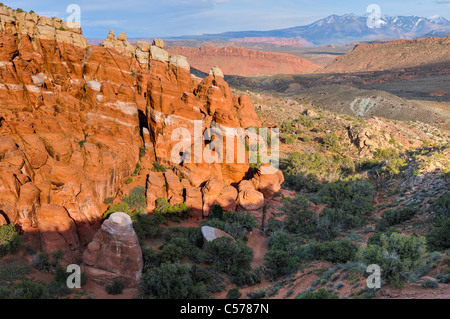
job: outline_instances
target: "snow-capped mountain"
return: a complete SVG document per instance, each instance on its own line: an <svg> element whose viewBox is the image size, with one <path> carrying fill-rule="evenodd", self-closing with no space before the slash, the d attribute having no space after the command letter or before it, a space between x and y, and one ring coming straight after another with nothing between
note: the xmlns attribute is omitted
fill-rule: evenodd
<svg viewBox="0 0 450 319"><path fill-rule="evenodd" d="M252 31L230 32L219 34L208 34L200 36L186 36L178 38L200 40L206 41L213 40L221 40L226 41L232 39L236 39L250 37L270 37L293 38L302 38L317 45L336 44L340 45L360 41L371 41L379 39L394 39L405 38L409 39L423 36L427 34L440 34L450 31L450 21L440 16L433 16L428 18L416 16L381 16L379 20L375 20L379 24L371 24L367 22L372 17L368 14L362 16L358 16L354 14L347 14L343 15L332 15L308 25L277 30L265 31Z"/></svg>

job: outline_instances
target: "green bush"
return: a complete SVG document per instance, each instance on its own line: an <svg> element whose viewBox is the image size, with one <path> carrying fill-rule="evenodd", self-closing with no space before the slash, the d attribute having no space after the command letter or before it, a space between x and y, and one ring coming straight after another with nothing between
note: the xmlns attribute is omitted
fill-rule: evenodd
<svg viewBox="0 0 450 319"><path fill-rule="evenodd" d="M317 221L317 232L322 239L331 239L338 235L341 230L349 230L359 227L365 223L368 215L373 211L372 203L374 198L375 190L371 182L360 179L346 181L339 181L325 185L321 189L317 195L317 202L321 204L326 204L327 206L322 212Z"/></svg>
<svg viewBox="0 0 450 319"><path fill-rule="evenodd" d="M164 264L159 267L150 269L143 275L140 288L141 288L142 296L147 298L166 299L203 299L208 297L206 286L204 281L197 279L194 273L194 267L189 265L169 264Z"/></svg>
<svg viewBox="0 0 450 319"><path fill-rule="evenodd" d="M163 198L159 198L156 203L157 205L154 214L159 215L161 215L168 219L173 220L175 220L181 218L187 218L189 215L189 208L185 203L181 204L178 204L171 206L167 199Z"/></svg>
<svg viewBox="0 0 450 319"><path fill-rule="evenodd" d="M297 139L295 136L293 136L289 135L285 137L284 142L285 144L289 145L294 144Z"/></svg>
<svg viewBox="0 0 450 319"><path fill-rule="evenodd" d="M336 133L326 133L321 139L321 143L328 149L335 150L339 145L339 139Z"/></svg>
<svg viewBox="0 0 450 319"><path fill-rule="evenodd" d="M127 185L132 183L133 182L133 178L129 177L131 178L129 178L125 180L125 184L127 184Z"/></svg>
<svg viewBox="0 0 450 319"><path fill-rule="evenodd" d="M358 245L355 244L348 240L342 240L338 241L330 242L319 243L321 244L313 243L310 245L312 254L314 257L316 259L328 261L334 263L346 263L355 260L357 255L358 249Z"/></svg>
<svg viewBox="0 0 450 319"><path fill-rule="evenodd" d="M113 283L110 285L105 286L105 288L106 292L110 295L119 295L123 293L123 290L125 286L125 284L121 281L117 279L114 279Z"/></svg>
<svg viewBox="0 0 450 319"><path fill-rule="evenodd" d="M382 218L378 223L375 230L382 232L388 228L392 226L397 225L409 220L417 214L417 208L408 207L404 207L396 210L391 209L387 210L383 213Z"/></svg>
<svg viewBox="0 0 450 319"><path fill-rule="evenodd" d="M157 238L161 235L162 231L161 225L166 222L165 217L161 215L157 215L153 214L148 216L143 214L136 214L132 217L133 223L133 227L140 241L142 241L146 239Z"/></svg>
<svg viewBox="0 0 450 319"><path fill-rule="evenodd" d="M296 299L338 299L338 296L335 295L329 292L324 288L320 288L319 290L315 292L313 291L302 293L297 296Z"/></svg>
<svg viewBox="0 0 450 319"><path fill-rule="evenodd" d="M276 279L282 276L288 275L296 272L298 268L297 261L295 257L289 255L287 251L272 249L274 250L270 250L265 254L264 259L265 272L268 277L272 279Z"/></svg>
<svg viewBox="0 0 450 319"><path fill-rule="evenodd" d="M104 204L108 205L112 204L115 198L113 197L109 197L108 199L107 197L104 201Z"/></svg>
<svg viewBox="0 0 450 319"><path fill-rule="evenodd" d="M265 264L264 262L265 273L269 278L274 279L294 273L298 268L299 255L295 254L298 250L298 245L293 237L283 232L279 231L272 234L272 235L268 240L268 251L264 257Z"/></svg>
<svg viewBox="0 0 450 319"><path fill-rule="evenodd" d="M346 157L340 161L340 168L343 173L350 174L354 173L356 170L355 162L350 157Z"/></svg>
<svg viewBox="0 0 450 319"><path fill-rule="evenodd" d="M361 248L359 252L359 258L364 262L368 264L376 264L380 266L382 271L382 278L388 282L396 286L402 286L409 281L410 276L419 268L424 264L426 255L426 240L422 237L409 236L398 233L392 233L389 237L385 235L381 235L380 241L381 245L369 245L365 248Z"/></svg>
<svg viewBox="0 0 450 319"><path fill-rule="evenodd" d="M107 211L103 214L103 219L105 219L105 220L109 218L111 214L118 212L122 212L131 216L132 215L129 207L128 203L124 202L120 203L119 204L110 206Z"/></svg>
<svg viewBox="0 0 450 319"><path fill-rule="evenodd" d="M204 261L212 265L216 269L232 276L251 270L251 263L253 259L253 250L243 243L234 241L230 238L226 237L222 237L207 243L203 246L203 248L205 254Z"/></svg>
<svg viewBox="0 0 450 319"><path fill-rule="evenodd" d="M33 282L27 281L23 281L18 283L11 289L9 299L47 299L49 298L49 294L45 286Z"/></svg>
<svg viewBox="0 0 450 319"><path fill-rule="evenodd" d="M229 290L226 296L227 299L240 299L242 297L242 293L240 292L238 288L233 288Z"/></svg>
<svg viewBox="0 0 450 319"><path fill-rule="evenodd" d="M134 210L139 209L137 208L145 209L146 207L146 188L142 186L138 186L136 187L130 191L129 195L122 198L123 202L128 204L129 209Z"/></svg>
<svg viewBox="0 0 450 319"><path fill-rule="evenodd" d="M384 165L381 169L381 171L389 175L396 175L400 173L407 165L404 159L400 155L397 150L393 148L387 149L377 149L374 158L380 161L384 161Z"/></svg>
<svg viewBox="0 0 450 319"><path fill-rule="evenodd" d="M287 158L281 161L281 169L283 170L286 180L287 185L299 191L306 189L308 191L313 192L318 190L319 186L319 178L324 177L334 169L331 161L317 152L310 154L306 154L298 152L291 152Z"/></svg>
<svg viewBox="0 0 450 319"><path fill-rule="evenodd" d="M163 165L155 162L153 165L153 169L152 167L151 171L156 172L166 172L166 167Z"/></svg>
<svg viewBox="0 0 450 319"><path fill-rule="evenodd" d="M12 254L22 249L23 245L23 238L17 233L13 224L8 224L10 225L0 226L0 258L8 254Z"/></svg>
<svg viewBox="0 0 450 319"><path fill-rule="evenodd" d="M438 223L436 221L434 226L430 228L429 232L426 235L428 247L430 251L442 251L446 250L450 248L450 218L445 219L439 219Z"/></svg>
<svg viewBox="0 0 450 319"><path fill-rule="evenodd" d="M430 280L426 280L426 281L422 283L422 287L425 289L435 289L439 288L439 283L436 281Z"/></svg>
<svg viewBox="0 0 450 319"><path fill-rule="evenodd" d="M441 218L445 218L450 217L450 192L447 192L447 193L438 198L439 199L434 200L431 207L431 211L435 214L436 217Z"/></svg>
<svg viewBox="0 0 450 319"><path fill-rule="evenodd" d="M209 220L201 225L217 228L222 230L230 235L236 239L243 239L246 234L251 231L258 225L255 218L252 214L245 212L227 212L222 214L220 219L210 216L210 220ZM220 216L220 214L213 214L216 216Z"/></svg>

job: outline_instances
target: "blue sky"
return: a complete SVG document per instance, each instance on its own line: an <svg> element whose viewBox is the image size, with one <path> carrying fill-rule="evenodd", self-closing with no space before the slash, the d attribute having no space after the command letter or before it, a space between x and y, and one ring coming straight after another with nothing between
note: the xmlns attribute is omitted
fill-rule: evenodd
<svg viewBox="0 0 450 319"><path fill-rule="evenodd" d="M284 28L308 24L332 14L354 13L360 15L364 14L368 5L373 3L381 6L382 14L391 15L415 15L428 17L435 15L440 15L450 20L450 0L419 0L399 1L377 0L156 0L61 0L57 1L43 0L16 0L12 1L0 0L5 4L14 8L21 8L28 11L33 10L40 15L55 16L65 19L70 15L66 11L67 6L71 4L78 4L81 8L81 22L84 34L87 38L106 38L109 29L114 29L117 34L123 31L127 33L128 37L163 37L248 30L267 30Z"/></svg>

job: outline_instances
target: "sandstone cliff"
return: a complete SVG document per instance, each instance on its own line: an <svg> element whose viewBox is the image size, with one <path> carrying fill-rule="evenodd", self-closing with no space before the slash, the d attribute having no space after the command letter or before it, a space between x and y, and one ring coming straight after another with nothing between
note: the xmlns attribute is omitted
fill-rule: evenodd
<svg viewBox="0 0 450 319"><path fill-rule="evenodd" d="M156 162L168 166L163 182L169 188L161 195L175 202L185 202L201 210L203 205L201 187L211 179L218 178L224 184L239 183L249 171L249 164L208 164L204 163L175 165L171 160L171 149L178 142L171 139L173 130L181 127L193 131L193 120L201 121L204 130L215 124L219 129L260 126L251 100L245 96L233 96L219 69L214 69L204 80L191 76L189 64L184 56L170 55L164 50L164 43L156 39L153 44L141 42L135 47L128 45L125 33L116 38L112 31L102 46L87 46L80 30L59 31L60 20L40 17L34 14L20 13L0 7L0 207L3 223L13 223L22 227L26 237L39 249L49 253L63 248L67 263L80 261L83 248L91 241L100 226L103 211L101 205L107 197L116 197L140 160L141 150L146 149L146 166ZM149 176L147 202L155 201L152 185L155 181Z"/></svg>
<svg viewBox="0 0 450 319"><path fill-rule="evenodd" d="M325 68L322 72L331 73L346 72L377 71L407 68L444 63L447 69L450 62L450 36L443 38L421 38L413 40L399 40L383 43L364 43L357 45L353 51L337 58L334 63Z"/></svg>
<svg viewBox="0 0 450 319"><path fill-rule="evenodd" d="M187 57L193 67L204 72L208 72L211 65L218 65L226 75L236 75L243 76L269 74L283 74L306 73L321 69L322 67L308 60L284 53L266 52L235 47L228 47L218 48L210 46L206 46L198 49L182 47L169 47L168 50L171 54L179 54Z"/></svg>

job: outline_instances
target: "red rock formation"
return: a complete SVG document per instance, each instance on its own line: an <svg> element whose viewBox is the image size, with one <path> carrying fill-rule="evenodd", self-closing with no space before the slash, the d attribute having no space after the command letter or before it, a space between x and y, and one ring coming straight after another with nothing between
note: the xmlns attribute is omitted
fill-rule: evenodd
<svg viewBox="0 0 450 319"><path fill-rule="evenodd" d="M336 61L324 69L323 72L330 73L336 73L368 71L377 71L408 68L438 64L443 63L442 67L448 70L450 45L450 37L438 38L422 38L411 40L396 40L384 43L366 43L358 44L353 51L337 58Z"/></svg>
<svg viewBox="0 0 450 319"><path fill-rule="evenodd" d="M25 15L17 20L8 18L12 11L0 11L0 197L1 223L9 222L21 225L29 239L33 239L36 247L48 252L63 248L66 262L78 262L82 250L92 239L99 228L103 214L101 206L105 199L120 194L125 181L133 172L139 160L140 147L145 147L148 153L145 158L149 167L155 161L170 167L166 173L151 173L147 180L147 197L148 211L153 212L157 198L165 197L173 204L187 202L195 214L205 210L206 216L216 200L227 209L234 210L237 192L229 187L223 195L220 191L227 185L239 183L249 171L249 164L207 164L200 153L200 162L173 163L171 151L181 139L172 140L174 131L183 127L194 136L194 121L201 123L200 135L201 151L209 149L202 137L203 131L214 126L224 134L228 128L246 128L260 125L251 100L244 96L234 97L219 68L203 79L191 77L189 65L183 56L169 56L161 40L155 40L154 45L139 43L137 48L127 45L126 36L122 33L117 40L112 32L103 46L84 47L80 29L68 31L65 41L57 31L58 21ZM29 33L40 28L47 31L35 37ZM222 148L211 153L226 153Z"/></svg>
<svg viewBox="0 0 450 319"><path fill-rule="evenodd" d="M272 74L285 74L306 73L321 69L322 67L308 60L284 53L266 52L236 47L228 47L218 48L210 46L198 48L168 47L169 54L179 54L185 56L193 67L206 73L209 72L210 68L215 65L219 66L226 75L238 75L242 76Z"/></svg>
<svg viewBox="0 0 450 319"><path fill-rule="evenodd" d="M142 251L136 234L133 228L131 218L126 214L118 212L113 214L105 221L93 240L88 246L83 255L84 269L87 275L94 280L102 284L111 283L116 279L121 280L127 287L134 287L138 285L142 274L143 262Z"/></svg>
<svg viewBox="0 0 450 319"><path fill-rule="evenodd" d="M231 39L228 41L232 42L255 43L264 43L273 44L279 46L287 46L303 48L304 47L309 47L313 46L313 44L305 39L299 37L295 38L291 38L269 37L244 37L246 38Z"/></svg>

